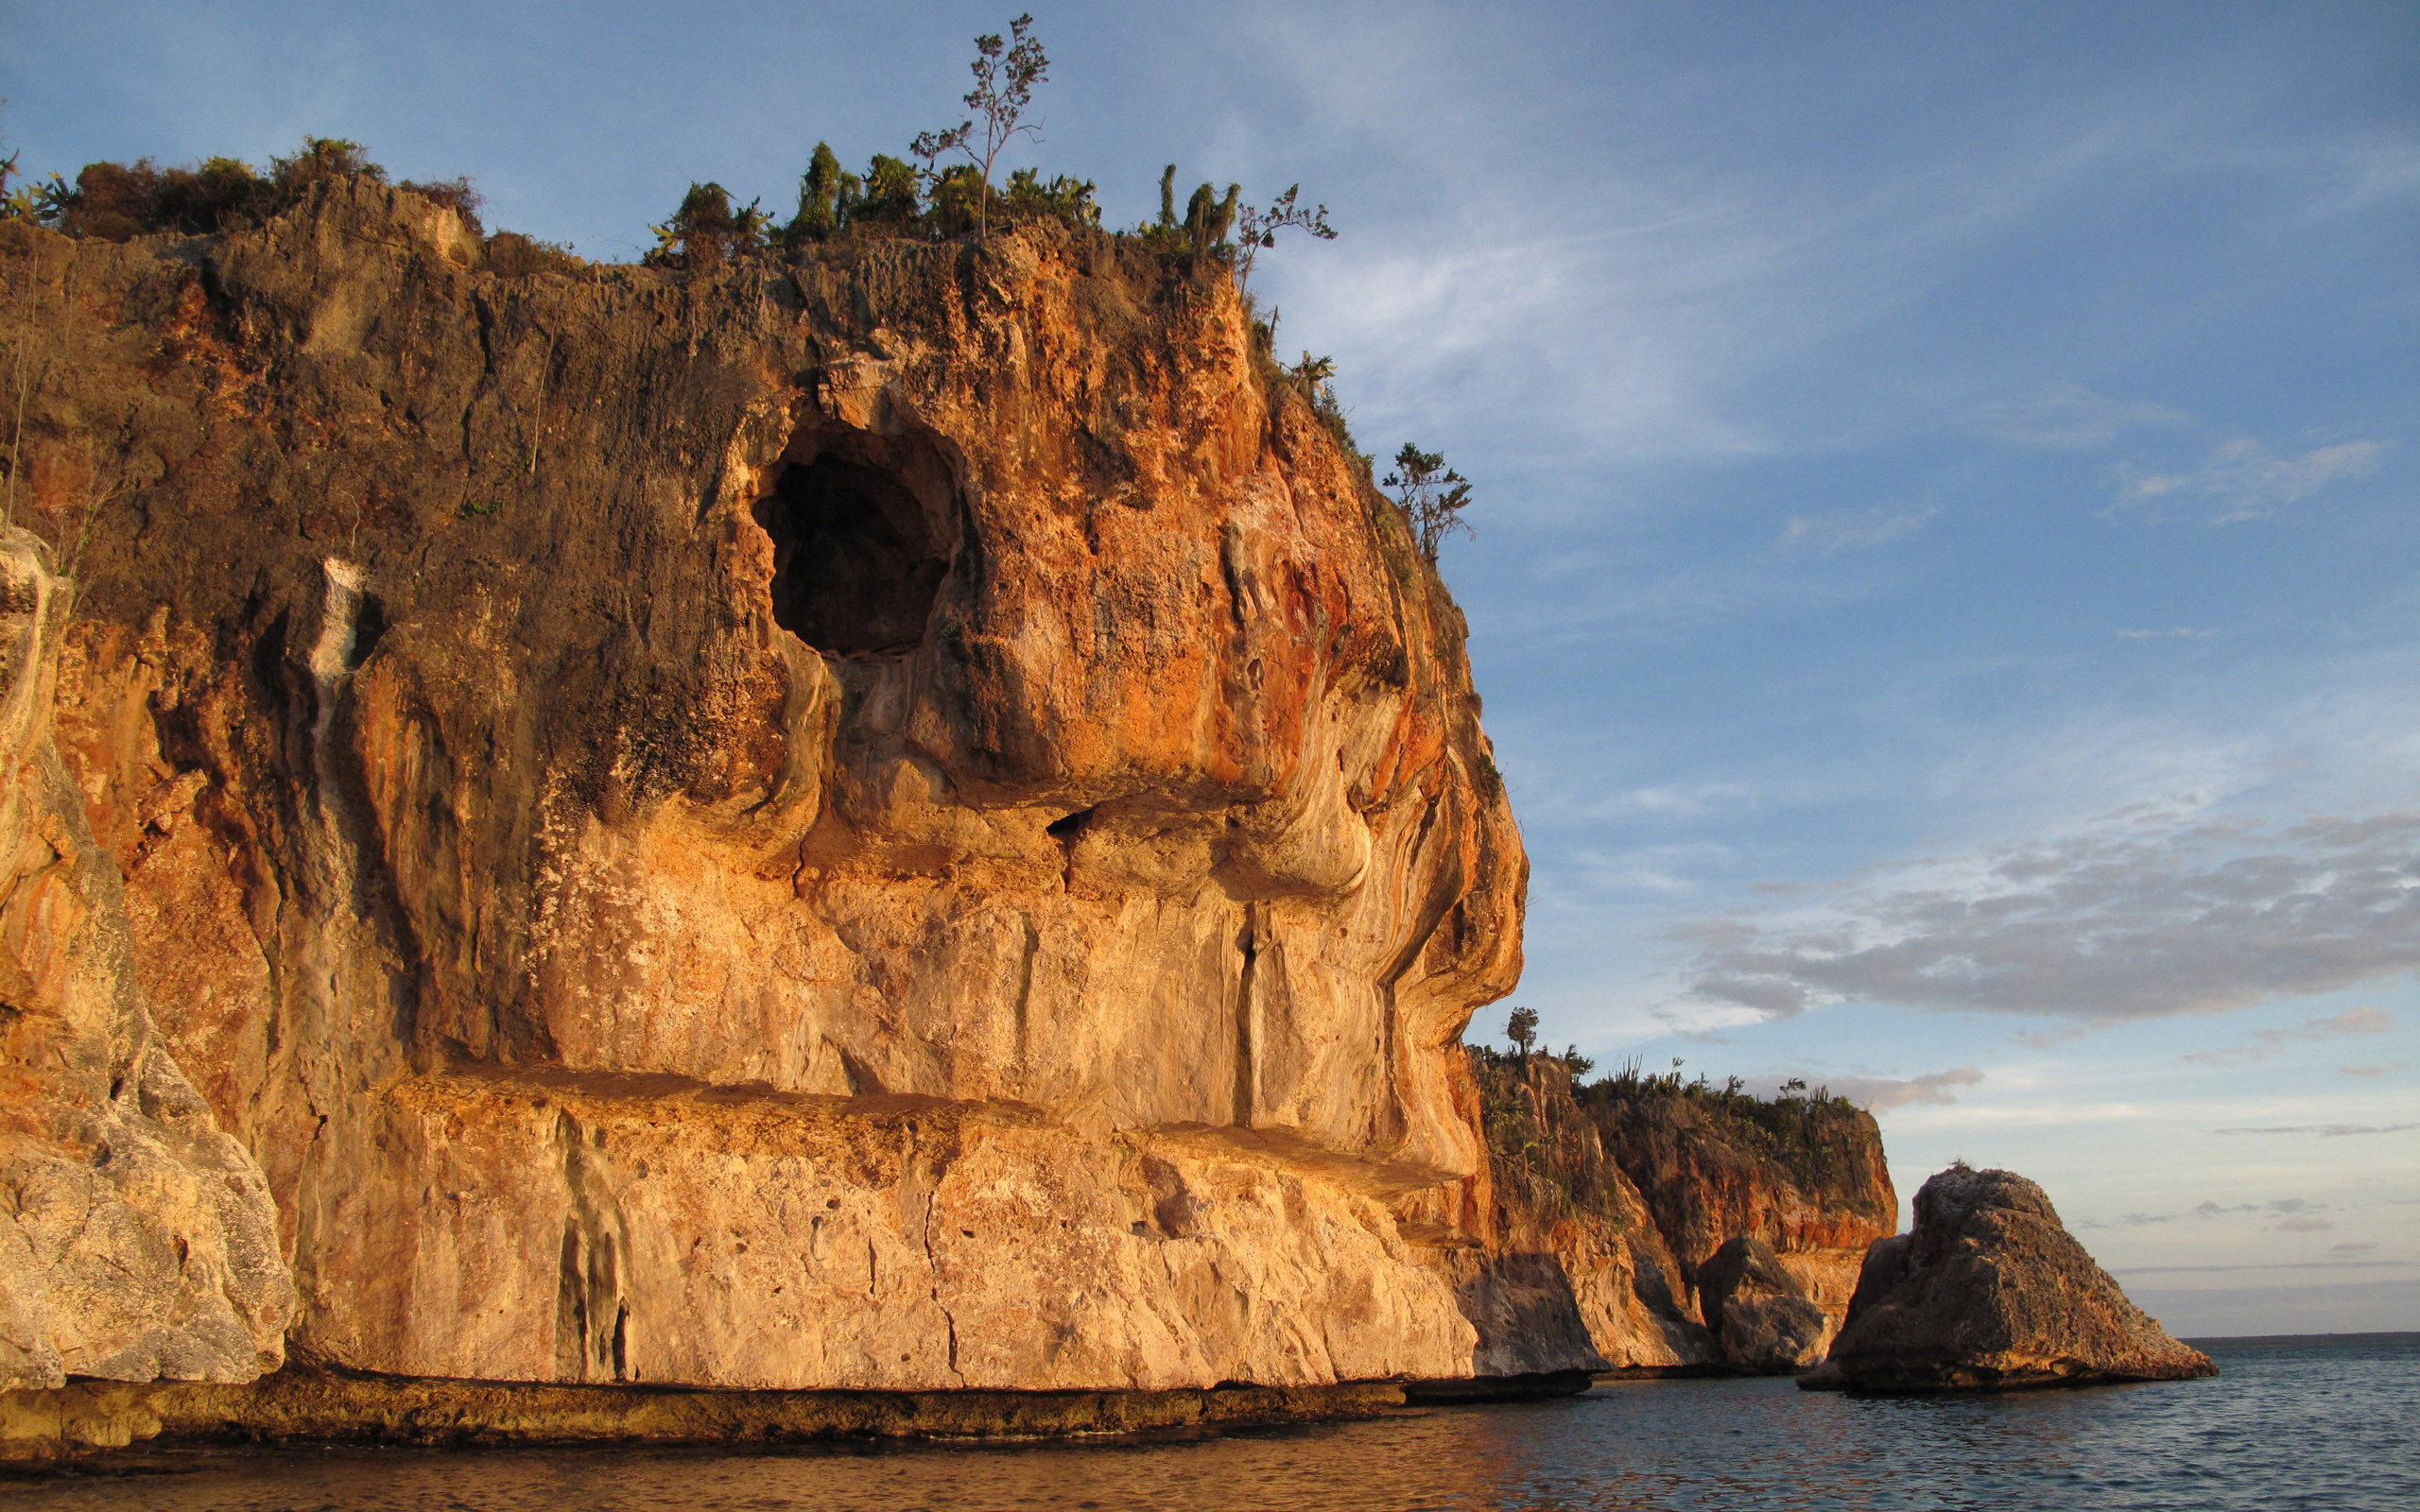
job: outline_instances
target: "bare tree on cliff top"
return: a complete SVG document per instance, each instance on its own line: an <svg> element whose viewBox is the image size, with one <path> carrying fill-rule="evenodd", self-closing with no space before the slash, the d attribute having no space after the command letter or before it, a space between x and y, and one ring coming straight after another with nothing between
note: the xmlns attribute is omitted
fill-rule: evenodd
<svg viewBox="0 0 2420 1512"><path fill-rule="evenodd" d="M911 154L926 163L928 174L937 159L951 152L961 153L980 170L982 186L978 203L978 241L988 233L988 205L994 164L1009 142L1021 133L1039 140L1039 123L1026 124L1020 118L1031 102L1033 87L1046 78L1048 62L1041 43L1029 34L1033 19L1028 12L1011 21L1010 43L995 33L976 38L978 56L970 65L977 85L962 100L980 121L971 118L945 131L921 133L911 146Z"/></svg>
<svg viewBox="0 0 2420 1512"><path fill-rule="evenodd" d="M1236 248L1234 265L1239 289L1247 290L1258 249L1273 247L1278 230L1300 229L1320 239L1335 240L1337 233L1327 221L1327 208L1323 203L1309 211L1297 204L1300 183L1290 187L1266 209L1245 207L1236 215Z"/></svg>
<svg viewBox="0 0 2420 1512"><path fill-rule="evenodd" d="M1469 501L1470 484L1456 472L1445 468L1443 455L1425 453L1407 441L1394 458L1396 470L1384 480L1387 487L1397 490L1397 500L1411 525L1420 552L1432 566L1436 564L1443 539L1456 529L1471 535L1470 526L1459 517Z"/></svg>

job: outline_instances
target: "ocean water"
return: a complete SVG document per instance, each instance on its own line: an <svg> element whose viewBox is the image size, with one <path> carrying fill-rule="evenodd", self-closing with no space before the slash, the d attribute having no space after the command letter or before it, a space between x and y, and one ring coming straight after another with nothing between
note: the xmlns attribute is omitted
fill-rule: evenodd
<svg viewBox="0 0 2420 1512"><path fill-rule="evenodd" d="M0 1503L29 1508L241 1512L323 1508L595 1512L1085 1508L1251 1509L1976 1508L2108 1512L2143 1508L2411 1512L2420 1506L2420 1333L2204 1342L2225 1372L2214 1380L1974 1397L1873 1399L1800 1392L1787 1380L1622 1383L1565 1400L1414 1411L1376 1420L1209 1435L1017 1445L791 1449L732 1453L695 1450L218 1452L151 1457L141 1471L111 1470L0 1482Z"/></svg>

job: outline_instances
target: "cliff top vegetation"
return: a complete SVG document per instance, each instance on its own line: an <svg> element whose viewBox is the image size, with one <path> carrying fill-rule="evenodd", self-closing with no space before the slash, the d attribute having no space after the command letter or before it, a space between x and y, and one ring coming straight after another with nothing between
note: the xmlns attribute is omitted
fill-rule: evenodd
<svg viewBox="0 0 2420 1512"><path fill-rule="evenodd" d="M1596 1062L1572 1048L1561 1053L1529 1050L1526 1041L1534 1036L1535 1015L1515 1008L1515 1050L1504 1053L1483 1045L1467 1046L1483 1091L1496 1090L1490 1117L1511 1116L1510 1087L1546 1075L1575 1107L1611 1133L1613 1125L1642 1120L1701 1126L1741 1149L1788 1167L1807 1185L1825 1185L1842 1177L1841 1142L1871 1126L1871 1116L1847 1098L1796 1077L1784 1082L1770 1095L1758 1095L1735 1074L1717 1084L1704 1075L1685 1078L1679 1060L1666 1073L1649 1073L1634 1058L1607 1076L1584 1080Z"/></svg>
<svg viewBox="0 0 2420 1512"><path fill-rule="evenodd" d="M1262 311L1250 287L1257 257L1289 230L1324 241L1337 237L1324 204L1305 205L1297 183L1261 206L1243 202L1241 185L1200 183L1178 210L1176 164L1161 174L1157 217L1124 230L1104 229L1095 181L1022 166L994 183L1003 150L1019 136L1039 141L1041 122L1030 117L1035 88L1048 78L1048 58L1028 14L1011 21L1009 34L978 36L961 121L917 136L905 158L875 153L862 172L847 171L828 142L817 142L799 181L795 210L784 220L756 198L742 205L720 181L692 181L640 262L683 277L754 263L802 263L877 241L984 242L995 232L1048 222L1080 236L1108 237L1122 256L1148 259L1177 279L1232 276L1244 305L1260 376L1270 392L1299 395L1355 463L1374 504L1392 504L1421 557L1434 569L1443 538L1471 528L1461 518L1472 487L1436 453L1404 442L1381 489L1375 456L1358 446L1336 387L1334 360L1305 352L1291 365L1275 358L1276 309ZM206 235L251 231L300 207L320 184L352 178L387 184L454 211L483 248L488 270L505 278L579 273L588 266L567 248L511 232L486 232L483 199L469 178L397 182L355 141L306 135L298 150L259 169L234 157L211 157L190 166L162 167L150 159L86 163L71 183L60 174L25 181L13 154L0 159L0 219L30 220L74 237L121 242L147 235Z"/></svg>

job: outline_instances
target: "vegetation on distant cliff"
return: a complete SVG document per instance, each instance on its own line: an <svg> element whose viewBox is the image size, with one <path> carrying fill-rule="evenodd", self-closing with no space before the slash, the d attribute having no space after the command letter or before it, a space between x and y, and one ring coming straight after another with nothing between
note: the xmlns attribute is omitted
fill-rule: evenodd
<svg viewBox="0 0 2420 1512"><path fill-rule="evenodd" d="M1635 1062L1593 1082L1580 1080L1593 1063L1573 1052L1504 1053L1471 1045L1474 1071L1482 1091L1483 1120L1492 1150L1546 1177L1578 1206L1588 1207L1596 1183L1586 1171L1565 1169L1550 1159L1555 1106L1593 1126L1604 1146L1646 1191L1667 1185L1674 1162L1702 1164L1710 1150L1727 1163L1751 1162L1807 1194L1829 1194L1887 1224L1896 1216L1880 1171L1878 1136L1872 1117L1848 1100L1793 1079L1769 1098L1748 1092L1737 1076L1717 1086L1703 1076L1685 1081L1678 1071L1643 1074ZM1523 1088L1552 1088L1547 1097Z"/></svg>

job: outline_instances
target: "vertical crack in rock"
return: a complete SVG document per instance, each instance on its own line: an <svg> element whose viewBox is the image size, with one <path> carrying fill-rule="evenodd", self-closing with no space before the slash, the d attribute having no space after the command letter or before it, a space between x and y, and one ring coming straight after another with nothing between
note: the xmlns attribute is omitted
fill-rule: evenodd
<svg viewBox="0 0 2420 1512"><path fill-rule="evenodd" d="M1233 1098L1232 1122L1238 1127L1253 1127L1256 1107L1255 1026L1258 1001L1258 960L1261 945L1261 903L1248 902L1237 944L1242 955L1236 1019L1236 1076Z"/></svg>
<svg viewBox="0 0 2420 1512"><path fill-rule="evenodd" d="M630 1310L623 1283L623 1258L629 1247L627 1229L606 1174L590 1170L590 1146L602 1149L607 1136L602 1128L585 1131L567 1109L558 1113L555 1130L568 1205L559 1257L553 1354L559 1378L583 1383L611 1372L614 1382L628 1380Z"/></svg>
<svg viewBox="0 0 2420 1512"><path fill-rule="evenodd" d="M320 761L334 719L338 683L355 663L355 642L362 599L363 573L358 566L333 557L323 559L324 594L319 634L305 662L315 683L315 716L312 733L315 761Z"/></svg>
<svg viewBox="0 0 2420 1512"><path fill-rule="evenodd" d="M934 1247L933 1226L939 1186L947 1177L949 1163L945 1154L937 1151L928 1171L920 1167L916 1144L917 1125L907 1125L902 1154L900 1193L903 1198L921 1201L920 1239L927 1265L928 1295L945 1326L946 1366L961 1386L966 1383L959 1369L959 1344L957 1323L952 1308L942 1298L942 1274L940 1259Z"/></svg>
<svg viewBox="0 0 2420 1512"><path fill-rule="evenodd" d="M1014 1066L1021 1082L1027 1069L1029 1029L1029 1014L1034 968L1039 948L1039 935L1031 915L1020 913L1023 941L1013 1009Z"/></svg>

